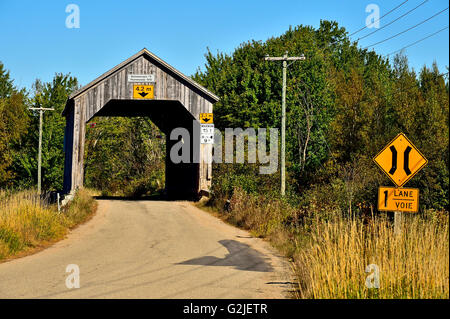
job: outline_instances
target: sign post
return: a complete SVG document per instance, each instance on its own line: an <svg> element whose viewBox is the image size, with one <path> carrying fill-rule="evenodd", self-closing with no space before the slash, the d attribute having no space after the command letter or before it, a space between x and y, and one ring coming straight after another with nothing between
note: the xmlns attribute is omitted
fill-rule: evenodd
<svg viewBox="0 0 450 319"><path fill-rule="evenodd" d="M401 233L401 230L403 222L403 216L401 211L395 211L394 214L394 234L397 235Z"/></svg>
<svg viewBox="0 0 450 319"><path fill-rule="evenodd" d="M428 163L427 159L421 153L403 133L400 133L377 154L373 159L380 169L392 180L396 187L380 187L378 194L378 210L383 211L394 211L394 233L399 234L401 230L402 218L403 220L402 212L417 212L419 204L419 190L403 188L402 186L407 182Z"/></svg>

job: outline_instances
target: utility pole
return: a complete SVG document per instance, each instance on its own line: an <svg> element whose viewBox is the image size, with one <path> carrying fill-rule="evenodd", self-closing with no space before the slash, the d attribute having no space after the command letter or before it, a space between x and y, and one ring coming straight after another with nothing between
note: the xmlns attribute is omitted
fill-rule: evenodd
<svg viewBox="0 0 450 319"><path fill-rule="evenodd" d="M38 108L28 108L31 110L39 111L39 137L38 158L38 193L41 194L41 165L42 139L43 119L43 115L44 111L52 111L55 109L51 108L44 108L40 107Z"/></svg>
<svg viewBox="0 0 450 319"><path fill-rule="evenodd" d="M282 104L281 129L281 195L284 196L285 194L285 143L286 109L286 79L287 67L291 64L287 65L287 61L291 61L304 60L306 59L303 54L299 57L288 57L288 51L286 51L283 57L270 57L266 55L265 60L268 61L283 61L283 67Z"/></svg>

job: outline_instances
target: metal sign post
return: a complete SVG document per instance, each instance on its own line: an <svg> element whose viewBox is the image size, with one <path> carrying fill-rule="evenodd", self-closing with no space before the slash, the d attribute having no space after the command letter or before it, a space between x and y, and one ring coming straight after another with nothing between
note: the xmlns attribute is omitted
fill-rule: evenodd
<svg viewBox="0 0 450 319"><path fill-rule="evenodd" d="M395 211L394 214L394 234L397 235L401 233L401 231L403 220L403 216L401 211Z"/></svg>

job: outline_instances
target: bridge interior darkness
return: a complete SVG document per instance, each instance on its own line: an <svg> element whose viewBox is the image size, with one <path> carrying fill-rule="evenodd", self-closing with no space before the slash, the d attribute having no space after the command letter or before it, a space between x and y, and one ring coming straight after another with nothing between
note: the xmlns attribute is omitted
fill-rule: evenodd
<svg viewBox="0 0 450 319"><path fill-rule="evenodd" d="M98 117L148 117L166 136L165 180L165 189L168 199L196 199L198 195L199 164L194 162L193 157L195 144L193 140L194 134L194 126L199 124L192 115L179 101L167 100L111 100L100 110L93 116ZM190 148L190 163L173 163L170 157L170 151L172 147L181 140L181 136L176 140L170 140L170 135L172 130L180 127L185 128L189 132L190 138L189 144Z"/></svg>

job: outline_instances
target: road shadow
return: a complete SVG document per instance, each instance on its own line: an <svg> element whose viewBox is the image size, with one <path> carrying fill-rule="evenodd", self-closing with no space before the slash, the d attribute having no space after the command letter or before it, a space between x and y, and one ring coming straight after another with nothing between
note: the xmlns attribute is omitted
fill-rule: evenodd
<svg viewBox="0 0 450 319"><path fill-rule="evenodd" d="M223 258L218 258L214 256L205 256L188 260L177 264L193 265L216 266L231 266L237 269L246 271L269 272L273 271L273 268L268 261L270 259L248 245L234 240L221 240L218 242L227 249L229 253Z"/></svg>

